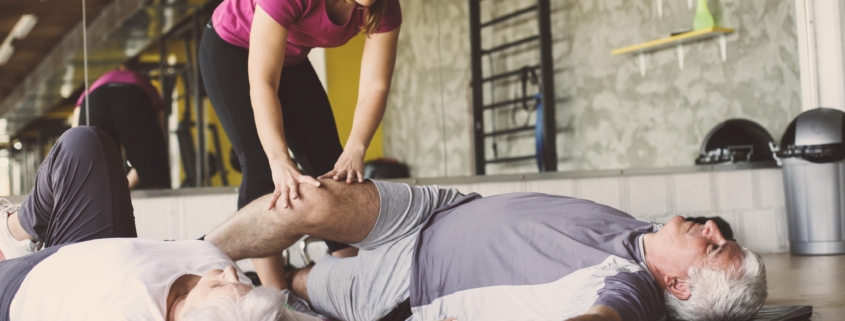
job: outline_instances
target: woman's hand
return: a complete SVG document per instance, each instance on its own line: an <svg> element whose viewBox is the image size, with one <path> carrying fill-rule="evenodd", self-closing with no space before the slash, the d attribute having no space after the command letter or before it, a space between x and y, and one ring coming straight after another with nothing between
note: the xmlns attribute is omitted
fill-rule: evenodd
<svg viewBox="0 0 845 321"><path fill-rule="evenodd" d="M362 147L354 147L348 146L346 147L336 163L334 169L318 178L331 178L336 181L345 179L348 184L350 184L356 181L362 184L364 179L363 172L363 159L366 148Z"/></svg>
<svg viewBox="0 0 845 321"><path fill-rule="evenodd" d="M283 208L288 208L290 205L290 200L298 199L298 184L303 183L311 184L318 187L320 186L319 181L307 175L302 175L289 157L281 159L271 160L270 165L275 188L268 209L273 209L277 201L281 198L283 204Z"/></svg>

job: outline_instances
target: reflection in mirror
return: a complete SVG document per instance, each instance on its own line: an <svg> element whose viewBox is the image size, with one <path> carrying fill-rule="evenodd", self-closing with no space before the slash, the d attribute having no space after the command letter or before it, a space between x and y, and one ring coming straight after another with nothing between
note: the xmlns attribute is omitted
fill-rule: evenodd
<svg viewBox="0 0 845 321"><path fill-rule="evenodd" d="M46 30L54 29L65 20L65 12L36 3L26 8L38 13L42 28L37 25L32 34L41 39L54 39L55 47L40 52L41 63L29 72L26 79L1 89L12 92L0 98L0 110L3 116L3 134L8 160L8 169L2 173L9 189L0 191L4 195L25 193L30 190L38 165L61 133L70 127L78 97L84 92L86 73L89 85L105 74L116 70L119 65L131 63L132 69L150 78L155 88L150 90L157 95L167 91L165 112L171 113L174 107L181 112L192 95L184 89L173 90L173 84L187 79L185 70L190 70L190 55L195 55L196 37L202 26L193 27L196 22L208 20L208 6L217 5L205 0L152 1L132 0L100 1L96 0L78 1L73 2L76 28L64 27L66 34L50 33ZM211 154L222 149L218 140L204 138L215 130L210 125L208 130L198 131L194 128L191 139L208 142L203 154ZM186 175L179 158L178 144L174 144L176 158L170 160L171 168L176 168L176 179L166 187L178 187L184 185ZM225 170L208 166L202 176L207 179L196 186L213 186L210 170L216 168L217 182L223 182L221 175ZM81 22L83 13L87 14L87 29ZM203 160L219 165L219 159ZM170 57L171 64L159 63ZM167 86L161 86L169 80L174 83ZM84 45L87 39L87 56ZM26 47L20 40L17 45ZM194 152L201 152L199 145Z"/></svg>
<svg viewBox="0 0 845 321"><path fill-rule="evenodd" d="M611 55L612 50L692 30L696 8L683 1L563 1L551 1L552 52L554 73L558 171L680 167L693 166L706 135L713 128L728 119L741 118L759 123L778 140L788 123L801 111L798 55L794 1L751 2L738 0L709 1L717 25L737 29L725 37L726 57L722 62L718 37L683 44L682 51L673 46L644 54L645 77L641 74L640 61L637 55ZM384 123L386 155L409 163L413 177L465 176L474 174L471 104L471 69L469 1L404 1L403 8L405 13L393 86ZM514 70L537 62L537 43L528 43L486 56L481 62L485 75ZM537 19L528 15L483 30L481 47L485 49L524 38L537 30ZM484 140L484 152L488 158L526 155L534 152L534 132ZM533 122L537 118L519 103L510 108L485 113L485 133ZM534 5L534 0L481 2L481 23ZM485 89L485 103L521 97L519 78L490 82ZM537 173L537 163L529 158L525 162L487 165L487 174ZM528 92L537 91L529 83Z"/></svg>

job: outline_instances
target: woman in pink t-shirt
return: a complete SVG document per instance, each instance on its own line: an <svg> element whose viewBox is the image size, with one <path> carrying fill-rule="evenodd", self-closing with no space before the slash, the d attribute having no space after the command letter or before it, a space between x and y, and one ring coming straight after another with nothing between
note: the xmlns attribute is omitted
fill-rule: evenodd
<svg viewBox="0 0 845 321"><path fill-rule="evenodd" d="M275 196L267 207L281 206L286 208L299 196L297 184L313 184L319 186L316 176L344 180L348 183L363 182L363 156L383 116L393 73L401 16L399 0L224 0L216 9L204 33L200 49L200 63L204 85L214 108L237 154L242 167L243 179L239 192L238 209L269 192ZM341 146L330 104L324 89L307 57L313 47L339 47L362 32L367 34L362 59L358 98L351 133L345 148ZM329 241L330 251L335 252L349 246ZM304 175L297 169L297 163L302 168ZM292 152L296 162L291 158L288 149Z"/></svg>

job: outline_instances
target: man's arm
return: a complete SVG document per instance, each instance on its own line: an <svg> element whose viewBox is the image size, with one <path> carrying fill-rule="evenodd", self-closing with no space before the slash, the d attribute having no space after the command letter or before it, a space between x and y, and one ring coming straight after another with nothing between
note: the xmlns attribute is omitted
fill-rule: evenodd
<svg viewBox="0 0 845 321"><path fill-rule="evenodd" d="M608 307L601 305L593 305L585 314L572 318L566 320L569 321L620 321L622 320L619 314L614 310Z"/></svg>

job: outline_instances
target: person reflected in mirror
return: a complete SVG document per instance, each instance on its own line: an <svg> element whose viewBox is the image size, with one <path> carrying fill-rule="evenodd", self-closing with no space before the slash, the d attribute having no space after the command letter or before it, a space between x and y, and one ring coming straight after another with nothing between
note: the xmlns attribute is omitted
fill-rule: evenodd
<svg viewBox="0 0 845 321"><path fill-rule="evenodd" d="M171 189L171 181L165 133L165 106L161 96L147 77L133 70L134 62L127 62L116 69L108 72L91 84L87 96L84 92L77 100L72 121L72 127L83 126L93 126L105 131L118 146L118 151L122 148L125 153L127 165L131 165L127 174L128 188L133 189Z"/></svg>

